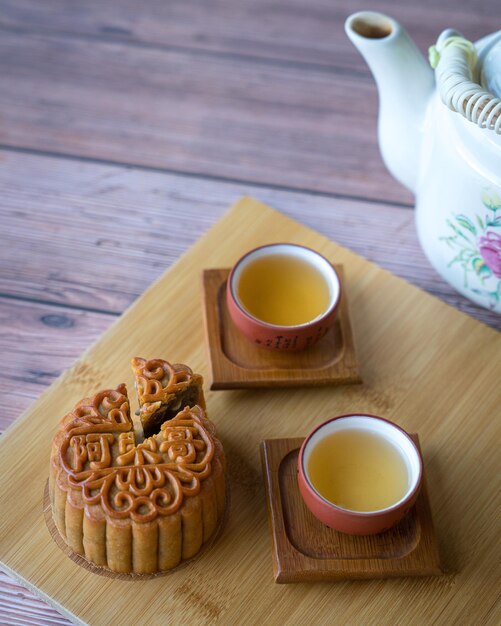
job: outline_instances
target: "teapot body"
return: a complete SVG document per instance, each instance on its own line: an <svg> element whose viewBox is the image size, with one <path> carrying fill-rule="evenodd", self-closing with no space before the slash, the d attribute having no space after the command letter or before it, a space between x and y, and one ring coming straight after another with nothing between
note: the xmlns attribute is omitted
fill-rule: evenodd
<svg viewBox="0 0 501 626"><path fill-rule="evenodd" d="M428 259L441 276L463 295L482 306L501 313L501 80L501 31L489 35L474 44L452 29L443 31L430 51L434 73L404 29L395 19L377 12L363 11L351 15L344 24L347 35L366 60L377 83L380 101L378 125L378 136L381 153L389 172L415 194L417 230L420 242Z"/></svg>
<svg viewBox="0 0 501 626"><path fill-rule="evenodd" d="M488 130L480 128L451 111L441 101L435 92L430 99L425 118L419 172L416 188L416 221L419 240L427 257L439 274L457 290L472 301L484 307L501 313L501 152L498 138Z"/></svg>

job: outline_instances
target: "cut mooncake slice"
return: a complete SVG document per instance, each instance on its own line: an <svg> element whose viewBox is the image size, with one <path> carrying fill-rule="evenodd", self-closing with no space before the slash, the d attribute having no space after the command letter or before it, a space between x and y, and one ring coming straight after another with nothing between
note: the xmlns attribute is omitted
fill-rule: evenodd
<svg viewBox="0 0 501 626"><path fill-rule="evenodd" d="M135 357L131 362L135 377L135 384L139 401L139 413L145 437L149 437L159 432L163 423L173 418L183 408L197 405L206 410L203 387L203 377L196 374L186 365L177 363L173 365L162 359L146 359Z"/></svg>

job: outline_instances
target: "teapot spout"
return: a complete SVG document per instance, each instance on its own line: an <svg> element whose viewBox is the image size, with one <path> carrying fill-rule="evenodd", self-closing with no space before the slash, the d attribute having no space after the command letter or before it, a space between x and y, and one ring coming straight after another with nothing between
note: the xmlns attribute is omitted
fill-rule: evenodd
<svg viewBox="0 0 501 626"><path fill-rule="evenodd" d="M362 55L369 66L377 84L379 94L380 106L378 124L378 136L380 149L384 162L393 176L413 192L416 190L424 122L427 105L434 88L434 73L403 27L393 19L381 13L363 11L353 14L345 21L345 31L352 42Z"/></svg>

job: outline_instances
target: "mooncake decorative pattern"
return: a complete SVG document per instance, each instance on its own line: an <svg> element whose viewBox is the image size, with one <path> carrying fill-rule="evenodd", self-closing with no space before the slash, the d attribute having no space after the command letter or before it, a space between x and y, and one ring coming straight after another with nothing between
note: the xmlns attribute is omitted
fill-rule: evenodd
<svg viewBox="0 0 501 626"><path fill-rule="evenodd" d="M53 443L49 483L53 516L58 530L70 548L94 564L119 572L152 573L168 569L195 555L213 534L221 521L225 506L224 454L213 424L208 420L201 406L187 406L174 417L162 424L160 432L136 444L125 384L116 388L99 392L94 397L82 400L62 421Z"/></svg>

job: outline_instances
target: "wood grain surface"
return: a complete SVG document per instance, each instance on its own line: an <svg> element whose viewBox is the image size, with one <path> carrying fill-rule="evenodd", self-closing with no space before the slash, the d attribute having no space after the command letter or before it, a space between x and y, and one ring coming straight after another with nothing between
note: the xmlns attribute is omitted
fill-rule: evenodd
<svg viewBox="0 0 501 626"><path fill-rule="evenodd" d="M0 40L0 69L5 87L0 96L0 111L5 123L2 142L6 145L212 176L411 204L412 197L385 170L376 143L377 94L373 81L342 30L345 16L358 7L346 2L328 11L324 2L311 15L311 41L338 41L342 48L324 52L334 60L325 68L323 64L302 66L294 53L290 63L263 62L260 56L208 55L187 47L132 46L130 40L113 37L113 30L104 38L83 39L75 36L81 29L92 32L91 24L54 3L51 12L37 10L35 1L24 6L12 3L3 9L2 23L6 26ZM435 41L448 13L442 9L435 18L433 9L423 23L423 6L409 23L427 24L419 39L425 49ZM248 1L236 13L237 20L242 8L273 28L286 12L303 30L306 25L299 15L311 13L296 0L295 10L284 6L271 21ZM147 21L167 20L173 8L155 3ZM473 17L467 13L459 20L469 37L477 34L469 26ZM477 32L487 32L491 26L487 18L474 23ZM117 3L115 11L136 14ZM216 10L211 20L227 23L226 19L218 19ZM220 11L226 15L228 6L221 2ZM343 59L347 66L338 67L337 59ZM111 15L100 18L112 22ZM129 31L125 25L113 27ZM292 31L284 39L294 38ZM26 23L31 30L21 30Z"/></svg>
<svg viewBox="0 0 501 626"><path fill-rule="evenodd" d="M498 0L484 0L481 5L455 0L392 3L388 0L287 0L216 0L209 4L200 0L119 0L110 3L97 0L3 0L0 4L0 242L0 346L5 371L0 380L0 430L6 427L165 269L223 214L225 207L241 195L250 193L494 328L501 328L500 317L477 307L453 291L429 266L416 239L411 195L388 175L380 159L376 139L377 94L367 67L343 33L343 23L348 13L366 8L386 11L404 23L423 53L443 28L453 26L473 40L493 30L499 17ZM0 622L18 624L68 622L4 575L0 579ZM362 97L355 107L347 90Z"/></svg>
<svg viewBox="0 0 501 626"><path fill-rule="evenodd" d="M152 47L189 49L205 55L209 53L238 57L247 56L268 62L281 60L299 64L316 64L368 75L368 69L361 58L345 37L343 31L344 21L349 14L359 10L375 10L385 12L404 23L423 52L436 40L438 33L445 28L454 27L474 41L494 29L498 8L497 0L483 0L481 5L451 0L422 0L418 3L407 1L396 3L389 0L291 0L273 3L269 0L214 0L207 11L202 0L143 0L139 6L137 0L122 0L104 3L100 0L87 0L78 4L78 10L69 9L66 0L44 0L43 6L38 0L2 0L1 26L20 32L58 33L95 39L116 40Z"/></svg>
<svg viewBox="0 0 501 626"><path fill-rule="evenodd" d="M33 402L48 385L58 378L62 371L71 366L78 354L82 352L102 334L117 317L114 316L76 309L8 298L0 297L0 343L3 366L0 381L0 429L3 430Z"/></svg>
<svg viewBox="0 0 501 626"><path fill-rule="evenodd" d="M498 422L493 417L500 406L495 391L500 375L498 360L500 335L317 234L252 200L242 201L165 274L18 420L0 442L0 507L9 513L1 518L0 550L3 566L50 599L66 615L90 624L107 624L116 619L122 624L163 623L168 611L169 621L275 623L328 622L334 609L340 622L409 623L496 623L501 618L496 600L496 485L492 478L496 470ZM132 352L153 355L163 346L207 376L198 280L193 280L206 265L225 266L247 249L270 242L274 232L280 232L287 240L314 247L331 260L344 264L364 384L341 388L222 392L209 392L207 404L229 457L232 509L227 528L217 547L202 560L171 578L134 583L135 595L148 601L131 602L126 582L92 577L50 545L40 505L46 477L46 464L51 438L59 418L81 395L118 380L133 384L127 361ZM290 591L273 584L265 501L259 459L259 444L262 439L304 434L325 417L354 408L384 415L411 431L419 430L429 481L430 500L447 576L434 579L294 586ZM27 428L37 436L26 437ZM191 584L196 574L196 592Z"/></svg>
<svg viewBox="0 0 501 626"><path fill-rule="evenodd" d="M377 93L371 80L347 73L326 72L313 68L307 71L291 65L277 67L239 59L202 56L183 51L131 47L121 42L87 42L59 35L23 35L4 31L0 40L0 71L5 88L0 92L0 114L4 121L2 144L7 145L207 176L271 184L278 186L412 203L411 196L386 171L379 154L376 138Z"/></svg>

